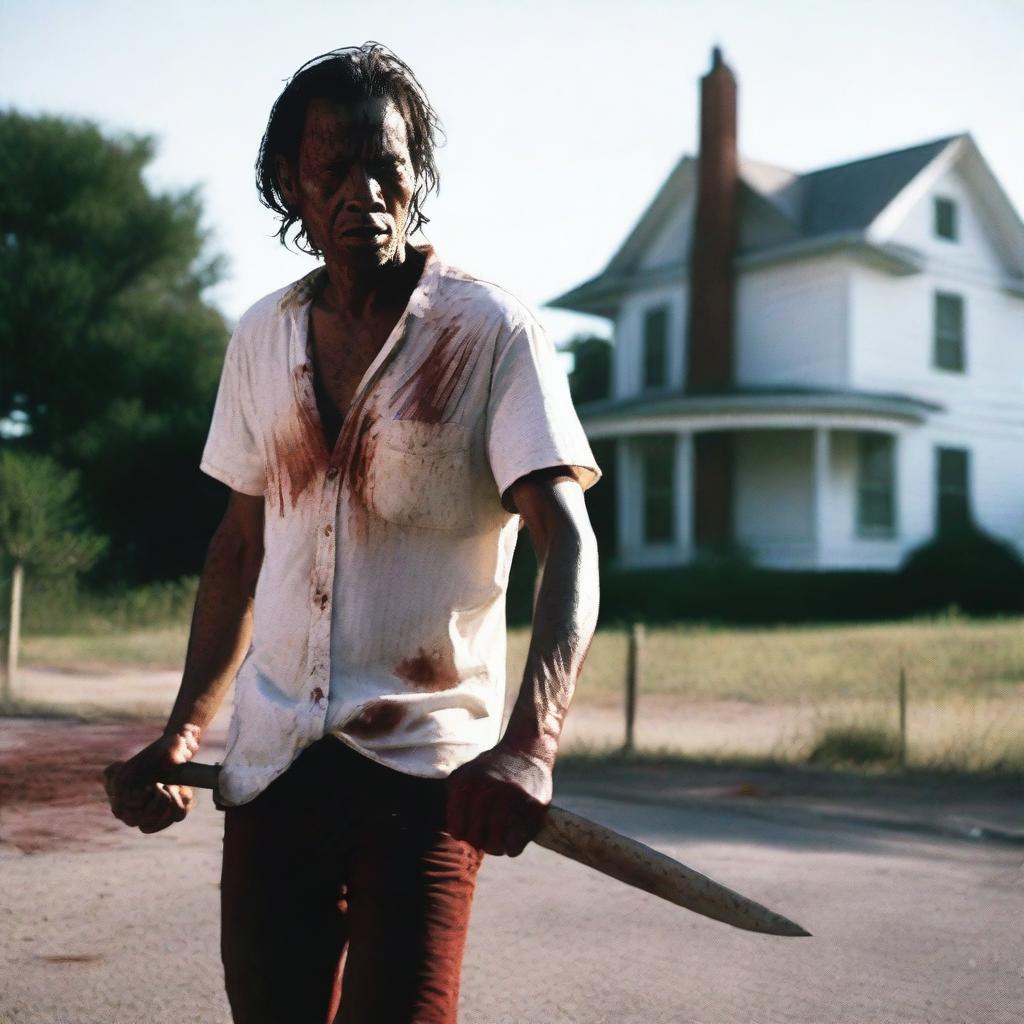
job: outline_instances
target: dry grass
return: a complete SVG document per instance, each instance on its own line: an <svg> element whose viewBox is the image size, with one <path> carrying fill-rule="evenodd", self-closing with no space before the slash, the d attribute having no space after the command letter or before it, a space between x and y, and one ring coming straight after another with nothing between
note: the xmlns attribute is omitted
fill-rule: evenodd
<svg viewBox="0 0 1024 1024"><path fill-rule="evenodd" d="M909 691L907 765L957 771L1022 770L1024 763L1024 620L973 620L953 615L926 620L862 625L732 629L686 626L647 629L642 657L639 721L644 722L644 701L663 716L670 701L680 717L693 718L704 708L729 699L750 705L751 719L731 729L687 729L684 750L691 756L740 759L756 756L790 763L814 759L834 764L863 764L894 768L898 722L897 689L901 667L906 673ZM622 705L627 654L627 632L609 629L595 637L578 690L577 705L612 710ZM519 631L510 636L510 680L519 679L529 636ZM648 728L656 750L670 749L659 730Z"/></svg>
<svg viewBox="0 0 1024 1024"><path fill-rule="evenodd" d="M833 699L876 698L895 692L901 666L905 666L914 698L969 694L975 697L1010 696L1024 684L1024 620L977 620L948 616L930 620L862 625L733 629L685 626L648 628L642 660L642 692L678 696L691 701L730 699L770 703ZM599 705L620 702L626 665L627 637L624 630L601 631L594 640L580 684L579 699ZM520 672L529 636L522 630L510 634L510 665Z"/></svg>
<svg viewBox="0 0 1024 1024"><path fill-rule="evenodd" d="M1012 696L992 697L950 694L942 698L908 702L906 765L918 768L967 772L1024 770L1024 717L1021 713L1024 693ZM788 749L788 759L835 765L867 765L889 768L899 767L898 713L894 703L864 700L835 703L817 710L814 727Z"/></svg>
<svg viewBox="0 0 1024 1024"><path fill-rule="evenodd" d="M640 726L650 725L644 747L670 750L674 734L685 738L675 744L688 754L721 757L767 756L782 761L804 761L818 749L817 759L893 764L891 739L897 726L896 688L901 666L906 670L909 690L908 765L961 770L1021 769L1024 760L1024 619L972 620L954 615L927 620L863 625L736 629L696 626L659 627L648 629L642 659ZM28 636L22 654L24 664L85 671L128 667L174 669L181 666L187 641L187 625L160 628L126 629L80 635ZM617 735L626 664L627 634L621 629L599 631L589 653L574 704L612 721ZM512 687L519 681L529 641L529 630L516 628L509 633L509 677ZM749 709L749 717L719 720L719 704ZM709 726L675 731L670 723L697 718L706 713ZM574 745L606 744L607 730L581 734ZM665 728L645 717L645 701L648 715L666 718Z"/></svg>

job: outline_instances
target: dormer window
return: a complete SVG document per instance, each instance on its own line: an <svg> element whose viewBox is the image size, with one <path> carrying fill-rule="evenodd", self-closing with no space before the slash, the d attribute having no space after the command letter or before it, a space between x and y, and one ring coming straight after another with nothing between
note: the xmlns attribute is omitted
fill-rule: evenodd
<svg viewBox="0 0 1024 1024"><path fill-rule="evenodd" d="M647 310L644 316L642 346L643 370L643 391L664 390L668 384L668 307L660 306Z"/></svg>
<svg viewBox="0 0 1024 1024"><path fill-rule="evenodd" d="M933 354L934 364L937 368L950 371L963 372L965 368L964 317L964 305L962 296L954 293L936 292L934 296L933 341Z"/></svg>
<svg viewBox="0 0 1024 1024"><path fill-rule="evenodd" d="M937 237L953 241L957 240L956 204L953 200L945 197L934 197L934 232Z"/></svg>

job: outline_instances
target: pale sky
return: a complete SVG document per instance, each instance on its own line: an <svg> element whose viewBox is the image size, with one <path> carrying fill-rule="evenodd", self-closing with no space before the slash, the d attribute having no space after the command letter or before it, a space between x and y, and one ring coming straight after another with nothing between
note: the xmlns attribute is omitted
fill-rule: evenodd
<svg viewBox="0 0 1024 1024"><path fill-rule="evenodd" d="M500 284L536 309L557 343L588 327L607 333L607 323L540 308L541 303L602 269L682 152L696 152L699 77L709 68L711 47L717 43L739 79L739 145L743 155L803 171L969 130L1019 212L1024 210L1024 0L598 0L393 3L314 0L149 3L0 0L0 104L24 111L85 116L110 129L155 134L160 144L151 182L162 189L200 184L213 245L229 258L229 278L209 295L232 320L259 297L304 274L313 261L279 248L272 215L258 203L252 168L269 109L286 80L304 60L332 48L375 39L387 44L415 70L446 126L449 142L438 154L443 190L428 203L428 237L446 260Z"/></svg>

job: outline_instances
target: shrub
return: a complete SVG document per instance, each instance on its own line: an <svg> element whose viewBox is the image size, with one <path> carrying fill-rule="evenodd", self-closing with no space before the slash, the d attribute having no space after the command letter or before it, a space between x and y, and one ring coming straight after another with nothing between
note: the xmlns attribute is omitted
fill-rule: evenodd
<svg viewBox="0 0 1024 1024"><path fill-rule="evenodd" d="M995 538L976 527L969 528L935 538L912 551L901 568L900 581L906 603L917 611L933 611L955 606L971 614L1011 613L1024 610L1024 564L1012 545Z"/></svg>
<svg viewBox="0 0 1024 1024"><path fill-rule="evenodd" d="M806 757L810 764L826 766L847 765L867 766L872 765L891 765L897 763L899 758L899 738L893 731L877 725L851 725L847 726L831 726L825 729Z"/></svg>

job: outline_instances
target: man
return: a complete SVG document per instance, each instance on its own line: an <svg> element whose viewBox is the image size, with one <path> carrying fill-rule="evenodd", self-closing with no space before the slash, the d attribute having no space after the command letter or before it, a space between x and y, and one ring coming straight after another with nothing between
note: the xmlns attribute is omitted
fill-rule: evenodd
<svg viewBox="0 0 1024 1024"><path fill-rule="evenodd" d="M597 619L597 554L581 491L601 475L573 409L553 348L529 312L507 292L444 264L430 246L412 247L407 239L424 221L420 203L438 181L432 154L437 118L410 69L378 43L316 57L297 72L273 107L257 169L263 201L281 216L280 238L293 226L324 267L260 301L243 316L229 344L201 468L232 488L227 511L210 544L199 587L180 691L163 736L129 761L106 770L112 810L125 823L153 833L184 817L194 799L187 788L152 783L161 768L191 759L229 684L235 679L234 707L217 797L225 816L222 880L222 956L235 1022L448 1022L456 1020L459 974L475 879L483 853L517 855L538 831L552 795L552 775L562 724ZM541 567L530 649L522 683L504 734L505 590L518 530L525 521Z"/></svg>

